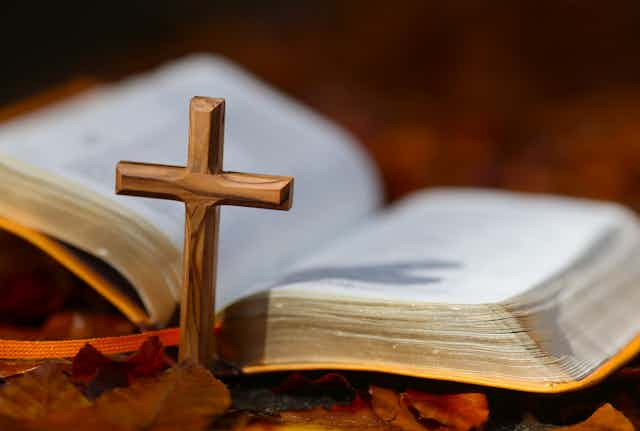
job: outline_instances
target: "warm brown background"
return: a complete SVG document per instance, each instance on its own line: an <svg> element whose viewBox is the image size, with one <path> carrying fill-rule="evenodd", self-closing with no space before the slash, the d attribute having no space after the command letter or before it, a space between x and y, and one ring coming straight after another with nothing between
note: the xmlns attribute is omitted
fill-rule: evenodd
<svg viewBox="0 0 640 431"><path fill-rule="evenodd" d="M193 51L220 52L324 113L356 134L373 155L384 174L389 196L392 200L414 189L431 185L465 185L492 186L616 199L640 208L640 1L579 1L557 0L476 2L472 1L258 1L240 0L223 2L163 0L121 2L3 2L0 18L0 36L3 40L0 103L6 109L24 99L69 81L118 79Z"/></svg>

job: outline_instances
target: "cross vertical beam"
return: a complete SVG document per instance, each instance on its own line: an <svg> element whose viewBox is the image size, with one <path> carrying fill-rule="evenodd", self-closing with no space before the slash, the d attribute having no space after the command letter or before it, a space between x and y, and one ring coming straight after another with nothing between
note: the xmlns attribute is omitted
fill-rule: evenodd
<svg viewBox="0 0 640 431"><path fill-rule="evenodd" d="M181 298L180 320L181 334L179 350L179 361L189 360L204 364L215 358L216 349L213 328L215 324L215 299L217 272L217 257L219 230L219 207L213 202L205 200L185 201L185 224L183 254L183 281ZM224 136L224 100L195 97L190 101L189 120L189 133L187 173L217 175L222 171Z"/></svg>
<svg viewBox="0 0 640 431"><path fill-rule="evenodd" d="M119 162L116 168L116 193L121 194L183 201L185 205L185 223L180 325L181 329L180 350L180 361L190 360L206 366L216 358L214 328L219 226L219 205L230 205L285 210L291 207L293 192L293 177L227 172L222 171L224 135L224 99L195 97L191 100L189 114L189 141L187 167L182 167L130 162Z"/></svg>
<svg viewBox="0 0 640 431"><path fill-rule="evenodd" d="M213 330L215 319L215 300L217 269L217 259L219 224L219 206L212 205L206 202L187 202L185 206L185 221L183 271L183 286L180 316L181 335L180 339L179 356L179 361L192 360L204 364L215 357L215 336Z"/></svg>

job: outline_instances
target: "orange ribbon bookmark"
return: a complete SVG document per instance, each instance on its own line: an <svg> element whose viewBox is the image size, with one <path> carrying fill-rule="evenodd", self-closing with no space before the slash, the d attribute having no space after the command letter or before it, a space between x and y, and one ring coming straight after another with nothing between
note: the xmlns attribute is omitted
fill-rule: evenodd
<svg viewBox="0 0 640 431"><path fill-rule="evenodd" d="M144 332L144 333L123 336L67 340L47 341L0 340L0 359L47 359L72 358L86 343L90 344L104 354L113 354L130 352L137 350L142 343L150 337L157 336L164 346L173 346L179 344L180 334L179 328L169 328L160 330Z"/></svg>

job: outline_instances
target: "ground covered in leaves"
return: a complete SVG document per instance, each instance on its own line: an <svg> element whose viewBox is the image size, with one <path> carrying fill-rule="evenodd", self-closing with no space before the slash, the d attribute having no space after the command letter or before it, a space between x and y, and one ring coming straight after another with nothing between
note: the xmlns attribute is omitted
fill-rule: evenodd
<svg viewBox="0 0 640 431"><path fill-rule="evenodd" d="M145 430L218 430L241 431L277 430L466 431L473 430L526 431L568 430L575 431L600 430L632 431L640 425L640 369L628 366L597 387L567 395L545 396L369 373L299 373L246 376L230 373L215 377L208 369L188 364L176 364L156 338L151 338L136 352L128 356L106 357L88 344L70 361L0 361L0 430L30 431L83 429L124 431Z"/></svg>

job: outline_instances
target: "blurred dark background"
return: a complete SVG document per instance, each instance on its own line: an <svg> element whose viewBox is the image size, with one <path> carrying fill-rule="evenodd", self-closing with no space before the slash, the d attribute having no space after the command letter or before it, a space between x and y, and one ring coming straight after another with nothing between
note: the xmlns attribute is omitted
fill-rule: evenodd
<svg viewBox="0 0 640 431"><path fill-rule="evenodd" d="M132 0L125 2L2 2L0 24L3 54L0 72L0 104L7 112L24 101L55 88L77 91L72 83L116 80L191 52L214 52L228 56L279 88L309 104L358 136L374 157L383 174L391 201L415 189L432 185L473 185L567 194L617 200L640 208L640 1L584 1L552 0L478 2L472 1L273 1L239 0L224 2L161 0L152 1Z"/></svg>

